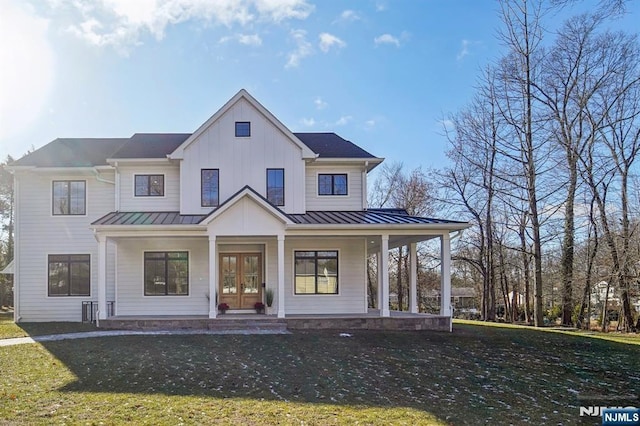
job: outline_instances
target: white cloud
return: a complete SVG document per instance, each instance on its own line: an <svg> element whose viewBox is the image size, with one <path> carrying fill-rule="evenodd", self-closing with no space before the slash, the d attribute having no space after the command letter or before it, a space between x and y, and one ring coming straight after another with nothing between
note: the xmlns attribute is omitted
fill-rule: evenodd
<svg viewBox="0 0 640 426"><path fill-rule="evenodd" d="M320 97L316 97L314 101L314 103L317 109L320 110L326 108L328 105L328 103L321 99L323 98Z"/></svg>
<svg viewBox="0 0 640 426"><path fill-rule="evenodd" d="M376 126L376 121L374 119L370 119L365 122L365 128L367 129L371 129Z"/></svg>
<svg viewBox="0 0 640 426"><path fill-rule="evenodd" d="M377 1L375 7L375 8L377 12L381 12L387 9L387 6L385 2L383 1Z"/></svg>
<svg viewBox="0 0 640 426"><path fill-rule="evenodd" d="M288 60L284 68L291 68L298 67L302 59L312 54L313 50L311 43L306 40L306 31L298 29L299 30L291 30L290 35L296 44L297 48L288 55Z"/></svg>
<svg viewBox="0 0 640 426"><path fill-rule="evenodd" d="M307 3L307 0L191 0L99 0L89 4L75 0L56 0L53 4L54 8L68 7L81 15L82 22L74 23L67 29L91 44L99 46L112 46L117 49L126 51L133 45L137 45L145 33L149 33L158 40L162 39L168 26L188 21L199 21L232 27L236 25L244 27L255 22L280 23L286 20L295 19L304 20L313 12L314 6ZM247 40L249 44L256 40Z"/></svg>
<svg viewBox="0 0 640 426"><path fill-rule="evenodd" d="M313 127L315 124L316 123L314 119L312 118L306 119L308 118L304 118L300 120L301 124L306 127Z"/></svg>
<svg viewBox="0 0 640 426"><path fill-rule="evenodd" d="M458 61L462 61L465 57L472 53L470 49L474 46L481 45L482 43L478 41L475 41L464 39L461 42L461 47L459 51L456 56L456 60Z"/></svg>
<svg viewBox="0 0 640 426"><path fill-rule="evenodd" d="M236 35L222 37L219 41L220 45L231 41L235 41L241 44L249 46L259 46L262 44L262 40L258 34L234 34Z"/></svg>
<svg viewBox="0 0 640 426"><path fill-rule="evenodd" d="M327 33L321 33L319 36L320 41L319 46L322 51L326 53L332 48L330 47L335 47L339 49L346 47L346 43L339 38L331 34Z"/></svg>
<svg viewBox="0 0 640 426"><path fill-rule="evenodd" d="M342 116L336 121L335 125L338 126L343 126L349 123L353 118L352 116Z"/></svg>
<svg viewBox="0 0 640 426"><path fill-rule="evenodd" d="M358 13L356 11L352 10L344 10L340 15L334 22L350 22L357 21L362 19Z"/></svg>
<svg viewBox="0 0 640 426"><path fill-rule="evenodd" d="M400 45L400 40L396 37L392 35L387 33L374 38L374 42L377 46L385 44L395 45L397 47L401 46Z"/></svg>
<svg viewBox="0 0 640 426"><path fill-rule="evenodd" d="M0 25L0 63L4 64L0 69L0 138L5 138L16 135L27 129L32 122L37 119L41 112L53 86L55 61L53 51L47 40L47 32L50 21L34 16L31 9L14 1L2 1L2 25Z"/></svg>

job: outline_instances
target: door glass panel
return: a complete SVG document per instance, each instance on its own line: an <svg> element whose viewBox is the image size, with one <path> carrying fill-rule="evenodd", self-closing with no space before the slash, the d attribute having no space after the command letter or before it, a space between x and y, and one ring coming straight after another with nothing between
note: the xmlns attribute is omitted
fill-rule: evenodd
<svg viewBox="0 0 640 426"><path fill-rule="evenodd" d="M258 256L252 255L246 255L242 258L244 259L243 264L244 292L246 294L257 294L259 290L258 284L259 278L259 273Z"/></svg>
<svg viewBox="0 0 640 426"><path fill-rule="evenodd" d="M222 256L222 277L223 283L222 294L237 294L236 275L236 256Z"/></svg>

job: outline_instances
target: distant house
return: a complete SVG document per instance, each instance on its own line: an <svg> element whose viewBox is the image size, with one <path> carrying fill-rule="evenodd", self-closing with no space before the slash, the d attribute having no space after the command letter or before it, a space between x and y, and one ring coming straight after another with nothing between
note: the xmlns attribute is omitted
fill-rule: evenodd
<svg viewBox="0 0 640 426"><path fill-rule="evenodd" d="M596 305L604 303L605 299L608 301L608 304L613 304L617 305L620 303L620 299L617 294L616 289L612 284L610 287L606 281L600 281L593 286L591 290L590 299L592 305ZM606 291L608 286L608 292Z"/></svg>
<svg viewBox="0 0 640 426"><path fill-rule="evenodd" d="M96 304L98 318L199 315L216 319L218 303L227 303L230 312L253 312L255 303L264 301L267 290L275 295L273 308L278 317L297 314L368 314L367 281L367 256L379 255L378 292L381 317L390 317L388 251L395 247L408 246L413 267L416 271L416 243L435 238L441 240L442 295L457 294L450 281L450 233L469 227L466 222L411 216L402 210L370 209L367 205L367 174L384 160L334 133L293 133L246 91L242 89L193 133L150 134L141 132L127 138L79 139L57 139L13 163L9 168L15 176L16 224L14 275L16 321L81 321L83 303ZM411 275L410 310L417 313L416 274ZM449 301L440 305L440 315L451 316ZM467 294L453 297L469 299Z"/></svg>
<svg viewBox="0 0 640 426"><path fill-rule="evenodd" d="M451 287L451 304L455 310L465 310L478 309L479 305L477 297L477 292L475 288L471 287ZM441 305L441 291L433 289L428 292L427 303L431 305Z"/></svg>

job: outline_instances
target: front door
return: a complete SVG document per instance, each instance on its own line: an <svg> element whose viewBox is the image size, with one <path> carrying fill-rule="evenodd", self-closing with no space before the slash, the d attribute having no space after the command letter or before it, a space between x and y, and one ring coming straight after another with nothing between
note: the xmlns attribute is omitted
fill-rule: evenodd
<svg viewBox="0 0 640 426"><path fill-rule="evenodd" d="M231 309L253 309L256 302L262 302L262 257L260 253L250 253L228 254L220 254L220 260L219 303L227 303Z"/></svg>

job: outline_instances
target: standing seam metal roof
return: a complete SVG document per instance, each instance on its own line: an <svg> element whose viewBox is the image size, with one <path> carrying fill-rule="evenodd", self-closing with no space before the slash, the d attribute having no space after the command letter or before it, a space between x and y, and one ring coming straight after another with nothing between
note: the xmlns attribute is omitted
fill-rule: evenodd
<svg viewBox="0 0 640 426"><path fill-rule="evenodd" d="M290 214L286 215L296 224L305 225L403 225L466 224L462 222L397 214L371 210L369 211L310 211L303 214ZM94 225L196 225L203 221L208 215L182 215L178 212L112 212L91 223Z"/></svg>

